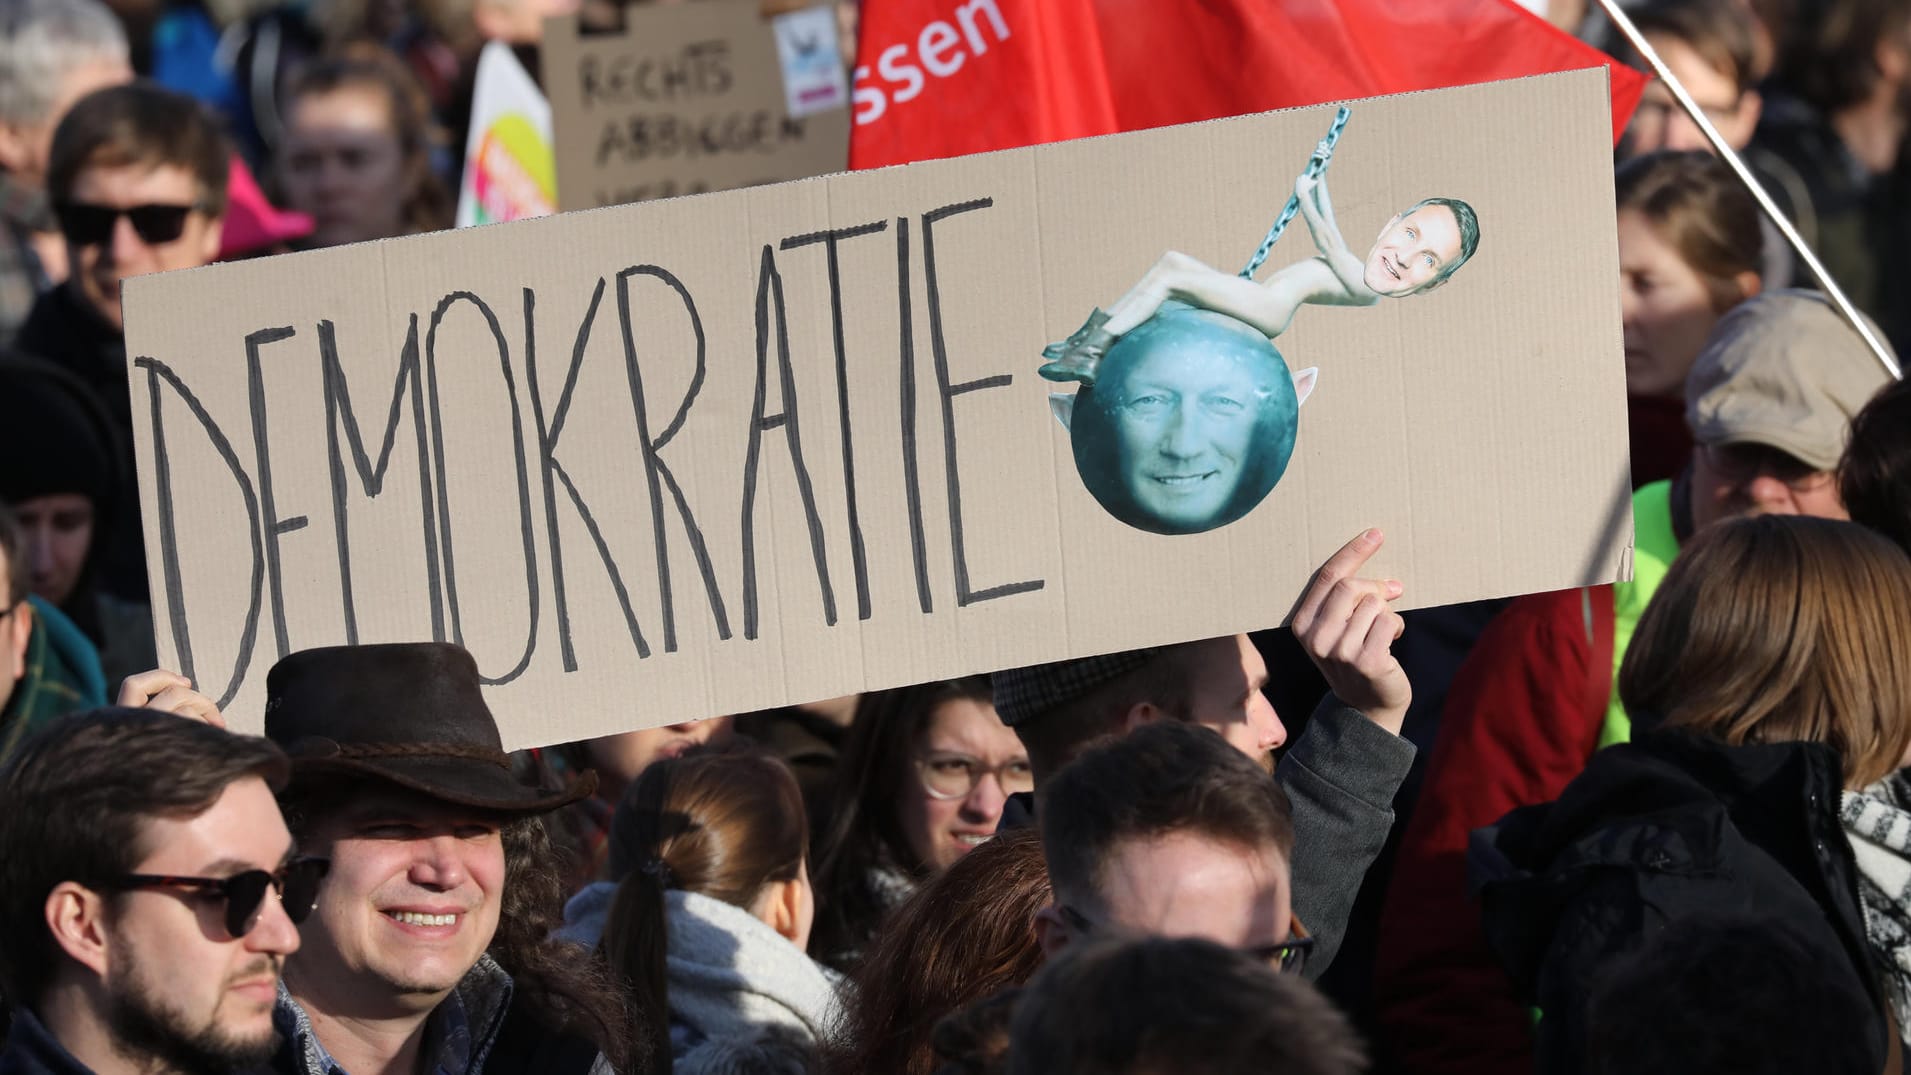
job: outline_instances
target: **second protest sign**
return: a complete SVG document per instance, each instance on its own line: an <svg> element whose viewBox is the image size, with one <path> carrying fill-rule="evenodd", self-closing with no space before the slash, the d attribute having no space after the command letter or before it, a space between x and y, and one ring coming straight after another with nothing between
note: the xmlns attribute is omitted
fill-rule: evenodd
<svg viewBox="0 0 1911 1075"><path fill-rule="evenodd" d="M565 210L592 208L804 178L843 170L848 157L849 99L830 5L764 18L758 0L702 0L691 4L629 5L620 9L625 23L615 31L587 32L576 15L547 20L542 50L555 125L559 204Z"/></svg>

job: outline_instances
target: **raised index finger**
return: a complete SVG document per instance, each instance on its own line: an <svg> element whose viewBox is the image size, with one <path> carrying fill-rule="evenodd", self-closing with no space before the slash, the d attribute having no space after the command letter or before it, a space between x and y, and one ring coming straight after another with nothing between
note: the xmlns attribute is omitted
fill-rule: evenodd
<svg viewBox="0 0 1911 1075"><path fill-rule="evenodd" d="M1384 536L1378 529L1370 528L1346 543L1318 569L1305 592L1290 621L1296 629L1304 629L1314 618L1322 604L1338 582L1356 574L1383 544Z"/></svg>

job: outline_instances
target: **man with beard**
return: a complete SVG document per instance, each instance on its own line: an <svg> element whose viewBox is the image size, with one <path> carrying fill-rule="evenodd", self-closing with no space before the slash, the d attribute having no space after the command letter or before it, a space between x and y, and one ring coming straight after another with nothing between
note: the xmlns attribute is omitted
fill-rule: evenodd
<svg viewBox="0 0 1911 1075"><path fill-rule="evenodd" d="M286 758L269 742L152 711L108 707L58 721L25 744L0 781L0 986L16 1009L0 1073L211 1074L254 1067L277 1047L273 1008L283 960L301 946L296 923L312 910L325 861L298 857L273 798L288 773Z"/></svg>

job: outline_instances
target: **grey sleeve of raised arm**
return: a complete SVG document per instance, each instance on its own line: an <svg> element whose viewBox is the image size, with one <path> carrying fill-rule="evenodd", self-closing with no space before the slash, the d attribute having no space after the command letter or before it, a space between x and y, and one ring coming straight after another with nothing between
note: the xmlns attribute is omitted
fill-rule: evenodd
<svg viewBox="0 0 1911 1075"><path fill-rule="evenodd" d="M1385 843L1394 820L1393 798L1407 775L1416 752L1412 743L1378 726L1330 693L1321 701L1304 732L1282 759L1275 774L1291 801L1295 841L1292 863L1292 901L1294 913L1316 941L1304 970L1307 978L1318 978L1331 963L1344 936L1347 923L1364 877Z"/></svg>

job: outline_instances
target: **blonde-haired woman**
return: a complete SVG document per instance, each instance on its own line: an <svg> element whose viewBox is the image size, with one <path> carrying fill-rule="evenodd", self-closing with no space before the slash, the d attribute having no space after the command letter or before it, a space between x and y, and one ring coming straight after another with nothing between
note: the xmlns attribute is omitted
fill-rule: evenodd
<svg viewBox="0 0 1911 1075"><path fill-rule="evenodd" d="M1584 1002L1613 956L1648 945L1680 925L1716 913L1749 913L1806 930L1817 954L1872 998L1874 1033L1851 1043L1844 1062L1829 1057L1823 1070L1882 1071L1895 1048L1906 993L1902 937L1879 928L1882 919L1911 924L1903 879L1911 879L1905 845L1847 838L1840 805L1848 792L1862 802L1877 799L1911 751L1911 560L1891 542L1855 524L1803 517L1764 516L1717 524L1683 549L1644 615L1620 671L1619 692L1634 720L1635 741L1602 751L1554 803L1522 809L1475 835L1470 865L1482 898L1487 938L1543 1014L1537 1028L1540 1071L1583 1071L1591 1048ZM1687 1034L1734 1034L1733 1027L1687 1027Z"/></svg>

